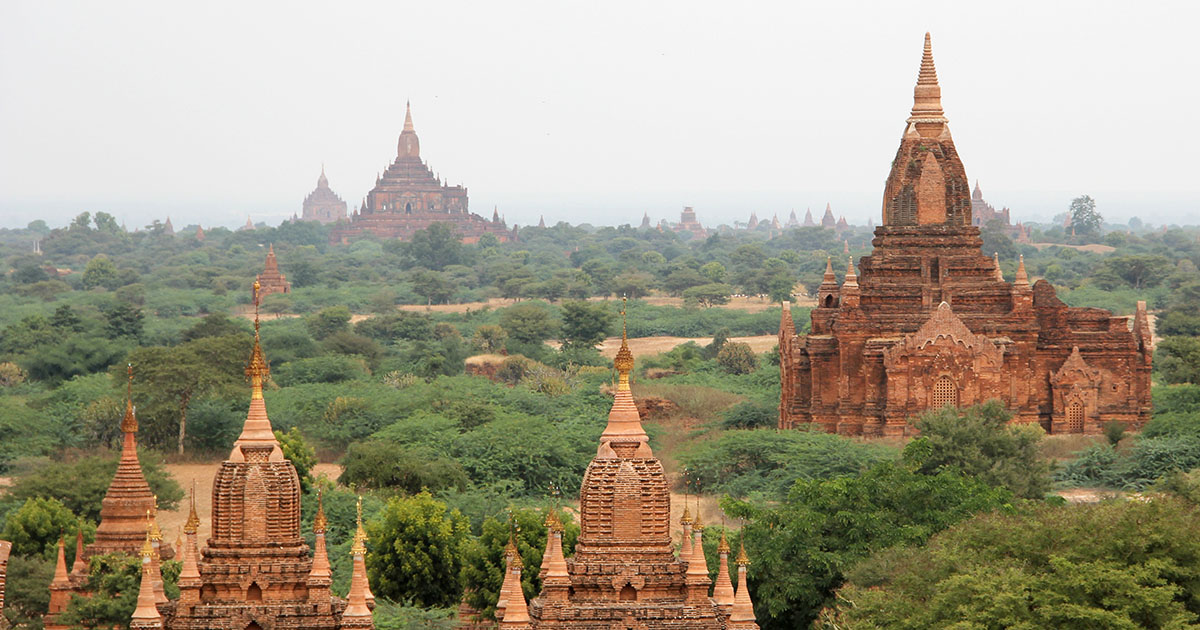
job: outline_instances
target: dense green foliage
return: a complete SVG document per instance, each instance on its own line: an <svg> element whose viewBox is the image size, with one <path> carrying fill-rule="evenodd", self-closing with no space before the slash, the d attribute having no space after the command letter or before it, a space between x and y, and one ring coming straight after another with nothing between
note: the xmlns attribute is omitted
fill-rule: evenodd
<svg viewBox="0 0 1200 630"><path fill-rule="evenodd" d="M979 516L934 537L927 546L911 546L879 553L849 572L850 583L839 591L835 611L829 611L817 627L849 629L869 628L910 629L966 628L1071 629L1200 628L1200 540L1194 535L1197 509L1184 502L1161 497L1151 501L1129 501L1065 507L1053 505L1034 506L1015 514L995 513Z"/></svg>
<svg viewBox="0 0 1200 630"><path fill-rule="evenodd" d="M456 510L451 510L427 493L420 493L411 497L390 499L376 519L367 528L374 552L367 557L367 567L373 594L393 600L411 602L419 606L448 607L460 601L459 574L461 570L461 547L466 543L469 527L467 520Z"/></svg>
<svg viewBox="0 0 1200 630"><path fill-rule="evenodd" d="M976 513L1008 506L1013 496L1004 488L995 488L946 468L933 475L920 474L895 463L882 463L857 476L797 482L783 502L776 507L755 507L749 504L730 504L730 513L751 519L742 532L752 561L749 577L759 623L764 630L778 630L807 627L841 584L848 569L873 552L897 545L922 543L932 535Z"/></svg>
<svg viewBox="0 0 1200 630"><path fill-rule="evenodd" d="M1042 459L1038 451L1038 444L1044 432L1038 425L1009 426L1012 415L997 400L985 404L964 409L946 408L925 412L913 423L921 435L904 448L904 458L907 464L919 472L932 473L945 468L954 469L994 486L1004 487L1018 497L1041 498L1050 490L1050 463Z"/></svg>
<svg viewBox="0 0 1200 630"><path fill-rule="evenodd" d="M18 505L31 498L51 498L63 504L67 510L88 521L98 522L102 500L116 471L119 454L113 453L106 455L91 455L53 463L41 457L18 462L14 483L0 499L0 515L6 510L6 506ZM150 451L139 451L139 459L147 482L157 498L161 509L174 510L184 495L182 488L163 468L160 457Z"/></svg>
<svg viewBox="0 0 1200 630"><path fill-rule="evenodd" d="M61 618L63 624L73 627L94 628L128 628L131 616L136 606L142 574L142 562L140 558L117 554L92 557L86 586L92 596L84 597L73 595ZM176 598L180 595L177 583L182 564L177 561L162 561L163 590L169 598Z"/></svg>

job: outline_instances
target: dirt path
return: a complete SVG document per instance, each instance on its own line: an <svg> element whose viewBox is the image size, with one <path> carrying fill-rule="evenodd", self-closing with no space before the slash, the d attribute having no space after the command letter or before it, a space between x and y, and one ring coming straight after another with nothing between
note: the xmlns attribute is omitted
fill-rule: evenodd
<svg viewBox="0 0 1200 630"><path fill-rule="evenodd" d="M630 350L634 353L635 357L645 357L665 353L679 345L693 341L702 346L711 343L712 337L685 338L681 337L660 336L629 339ZM779 342L776 335L762 335L761 336L731 337L729 341L743 342L749 344L752 350L757 353L769 352ZM604 340L598 349L605 358L614 358L621 342L620 337L611 337Z"/></svg>

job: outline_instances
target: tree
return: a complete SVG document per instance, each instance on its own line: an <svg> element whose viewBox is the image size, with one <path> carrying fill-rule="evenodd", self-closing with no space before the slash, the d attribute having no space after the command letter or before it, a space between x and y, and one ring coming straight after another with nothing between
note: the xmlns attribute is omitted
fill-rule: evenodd
<svg viewBox="0 0 1200 630"><path fill-rule="evenodd" d="M904 460L916 471L928 474L947 468L953 468L994 486L1003 487L1022 498L1042 498L1050 489L1050 462L1041 457L1038 449L1043 432L1038 425L1009 425L1012 416L999 401L991 402L963 409L947 408L926 411L913 423L922 435L904 448Z"/></svg>
<svg viewBox="0 0 1200 630"><path fill-rule="evenodd" d="M704 276L710 283L723 283L726 275L726 268L719 262L713 261L700 266L700 274Z"/></svg>
<svg viewBox="0 0 1200 630"><path fill-rule="evenodd" d="M1179 532L1192 530L1198 514L1194 505L1165 496L1146 501L1118 501L1066 506L1038 504L1014 514L996 513L980 515L934 537L927 546L898 549L875 555L849 573L850 583L839 591L835 609L824 611L822 628L894 628L900 630L955 628L1142 628L1155 629L1195 627L1200 598L1192 586L1200 576L1194 560L1200 552L1200 539Z"/></svg>
<svg viewBox="0 0 1200 630"><path fill-rule="evenodd" d="M546 511L526 508L508 509L508 519L489 517L483 521L480 536L466 545L463 554L462 584L469 586L465 595L465 602L480 612L484 618L493 618L506 567L505 551L511 536L515 536L518 550L525 568L522 573L522 590L528 601L542 590L537 568L541 566L549 528L545 525ZM564 556L571 555L581 529L564 509L555 509L560 521L565 524L562 543Z"/></svg>
<svg viewBox="0 0 1200 630"><path fill-rule="evenodd" d="M60 502L53 498L31 497L6 517L2 538L12 543L12 553L18 555L27 555L53 558L60 538L73 537L82 527L86 538L90 539L94 533L94 527L80 520Z"/></svg>
<svg viewBox="0 0 1200 630"><path fill-rule="evenodd" d="M1096 201L1089 196L1083 195L1072 200L1069 209L1071 227L1077 235L1086 236L1098 235L1104 219L1096 209Z"/></svg>
<svg viewBox="0 0 1200 630"><path fill-rule="evenodd" d="M318 462L314 449L307 444L298 428L293 427L286 433L279 431L274 431L275 438L279 442L284 458L292 463L300 480L302 492L307 494L312 488L314 480L311 471Z"/></svg>
<svg viewBox="0 0 1200 630"><path fill-rule="evenodd" d="M349 309L344 306L334 306L325 308L305 319L306 326L313 339L322 340L335 333L349 330L351 315Z"/></svg>
<svg viewBox="0 0 1200 630"><path fill-rule="evenodd" d="M728 342L721 347L716 356L717 361L724 371L731 374L749 374L758 368L758 360L748 343L740 342Z"/></svg>
<svg viewBox="0 0 1200 630"><path fill-rule="evenodd" d="M167 443L171 419L177 422L177 451L183 454L187 431L187 410L192 399L218 392L229 392L231 396L243 384L245 362L250 353L250 340L244 335L217 337L203 337L174 347L152 346L139 348L130 353L127 360L133 367L135 376L134 389L138 399L145 401L142 407L147 413L138 415L148 443ZM113 372L114 380L124 381L123 371Z"/></svg>
<svg viewBox="0 0 1200 630"><path fill-rule="evenodd" d="M898 545L923 543L929 536L977 513L1008 506L1012 494L948 469L928 476L890 462L877 465L860 475L813 481L799 480L778 507L754 507L748 503L726 501L726 508L731 516L752 519L741 531L752 563L749 576L758 621L763 630L778 630L809 627L820 609L832 602L833 591L842 585L845 573L873 552Z"/></svg>
<svg viewBox="0 0 1200 630"><path fill-rule="evenodd" d="M339 484L371 489L395 489L412 496L426 490L438 494L449 489L465 490L470 482L461 465L455 460L442 457L428 450L405 448L386 441L372 440L352 443L341 461L343 471L338 480Z"/></svg>
<svg viewBox="0 0 1200 630"><path fill-rule="evenodd" d="M66 610L60 618L60 622L70 627L95 628L128 628L130 619L135 608L142 575L142 561L140 557L123 554L108 554L91 558L86 587L91 596L85 597L73 594ZM177 598L179 593L177 582L181 567L180 561L171 560L162 562L162 574L164 593L170 598Z"/></svg>
<svg viewBox="0 0 1200 630"><path fill-rule="evenodd" d="M477 350L484 353L496 353L501 351L505 346L508 336L504 329L500 326L496 325L480 325L472 336L471 345Z"/></svg>
<svg viewBox="0 0 1200 630"><path fill-rule="evenodd" d="M443 273L422 268L416 268L410 274L410 281L413 286L413 291L426 299L428 303L447 303L457 290L456 284Z"/></svg>
<svg viewBox="0 0 1200 630"><path fill-rule="evenodd" d="M408 601L419 606L452 606L460 600L462 592L459 576L461 569L461 550L469 535L469 522L458 510L449 510L444 503L436 500L426 491L413 496L391 498L376 519L367 524L372 550L366 559L373 594L396 601Z"/></svg>
<svg viewBox="0 0 1200 630"><path fill-rule="evenodd" d="M432 223L428 228L416 231L413 235L408 245L408 257L416 264L437 271L443 270L446 266L464 264L464 248L459 235L452 224L443 222Z"/></svg>
<svg viewBox="0 0 1200 630"><path fill-rule="evenodd" d="M114 290L119 284L119 275L115 265L105 254L99 254L91 259L85 267L81 282L84 288L89 289L100 287Z"/></svg>
<svg viewBox="0 0 1200 630"><path fill-rule="evenodd" d="M1200 384L1200 337L1166 337L1160 340L1155 350L1154 370L1158 372L1166 383L1185 383Z"/></svg>
<svg viewBox="0 0 1200 630"><path fill-rule="evenodd" d="M540 344L555 335L557 327L547 308L537 304L517 304L501 311L499 319L500 325L506 332L510 340L523 344Z"/></svg>
<svg viewBox="0 0 1200 630"><path fill-rule="evenodd" d="M666 289L671 296L679 296L686 290L692 287L698 286L706 283L707 279L694 269L685 267L671 272L667 277L662 280L662 288Z"/></svg>
<svg viewBox="0 0 1200 630"><path fill-rule="evenodd" d="M634 299L647 295L653 282L653 278L649 274L638 272L626 272L613 278L610 285L616 294Z"/></svg>
<svg viewBox="0 0 1200 630"><path fill-rule="evenodd" d="M144 328L144 315L141 309L125 302L118 302L105 310L105 315L107 322L106 331L112 337L128 337L139 340L142 335Z"/></svg>
<svg viewBox="0 0 1200 630"><path fill-rule="evenodd" d="M682 294L685 305L694 305L706 308L729 303L732 292L732 286L722 283L709 283L685 289Z"/></svg>
<svg viewBox="0 0 1200 630"><path fill-rule="evenodd" d="M223 312L217 312L206 315L199 322L183 333L182 337L185 342L205 337L218 337L232 335L240 335L250 333L249 329L242 323L231 318Z"/></svg>
<svg viewBox="0 0 1200 630"><path fill-rule="evenodd" d="M560 330L563 351L585 349L593 349L607 336L609 328L615 318L615 314L609 304L605 302L568 301L562 304L562 322Z"/></svg>

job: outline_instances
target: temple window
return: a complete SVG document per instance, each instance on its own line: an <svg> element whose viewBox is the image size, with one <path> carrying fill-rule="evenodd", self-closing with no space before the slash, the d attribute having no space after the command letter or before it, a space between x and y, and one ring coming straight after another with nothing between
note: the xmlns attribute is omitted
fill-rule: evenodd
<svg viewBox="0 0 1200 630"><path fill-rule="evenodd" d="M637 601L637 593L636 589L627 583L621 590L619 594L619 601Z"/></svg>
<svg viewBox="0 0 1200 630"><path fill-rule="evenodd" d="M1077 400L1072 402L1068 405L1066 411L1067 433L1082 433L1084 422L1084 409L1083 404Z"/></svg>
<svg viewBox="0 0 1200 630"><path fill-rule="evenodd" d="M261 587L256 583L252 583L247 590L246 597L247 601L262 601L263 595Z"/></svg>
<svg viewBox="0 0 1200 630"><path fill-rule="evenodd" d="M957 388L952 380L946 376L941 376L934 384L932 395L932 407L939 409L946 406L958 407L959 403Z"/></svg>

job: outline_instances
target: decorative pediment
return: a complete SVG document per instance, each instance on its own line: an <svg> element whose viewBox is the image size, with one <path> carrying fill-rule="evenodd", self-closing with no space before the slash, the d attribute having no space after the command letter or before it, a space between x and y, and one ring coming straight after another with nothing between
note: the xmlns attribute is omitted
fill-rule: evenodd
<svg viewBox="0 0 1200 630"><path fill-rule="evenodd" d="M1051 377L1052 383L1057 386L1072 385L1080 385L1088 387L1095 387L1099 385L1101 378L1101 371L1088 365L1080 353L1078 346L1074 346L1070 355L1059 369Z"/></svg>
<svg viewBox="0 0 1200 630"><path fill-rule="evenodd" d="M985 336L973 333L952 310L948 303L942 302L935 310L928 320L914 333L906 336L898 343L885 352L885 362L892 363L901 356L926 351L931 346L938 346L945 342L952 347L970 354L987 356L996 366L1000 363L1004 350Z"/></svg>

